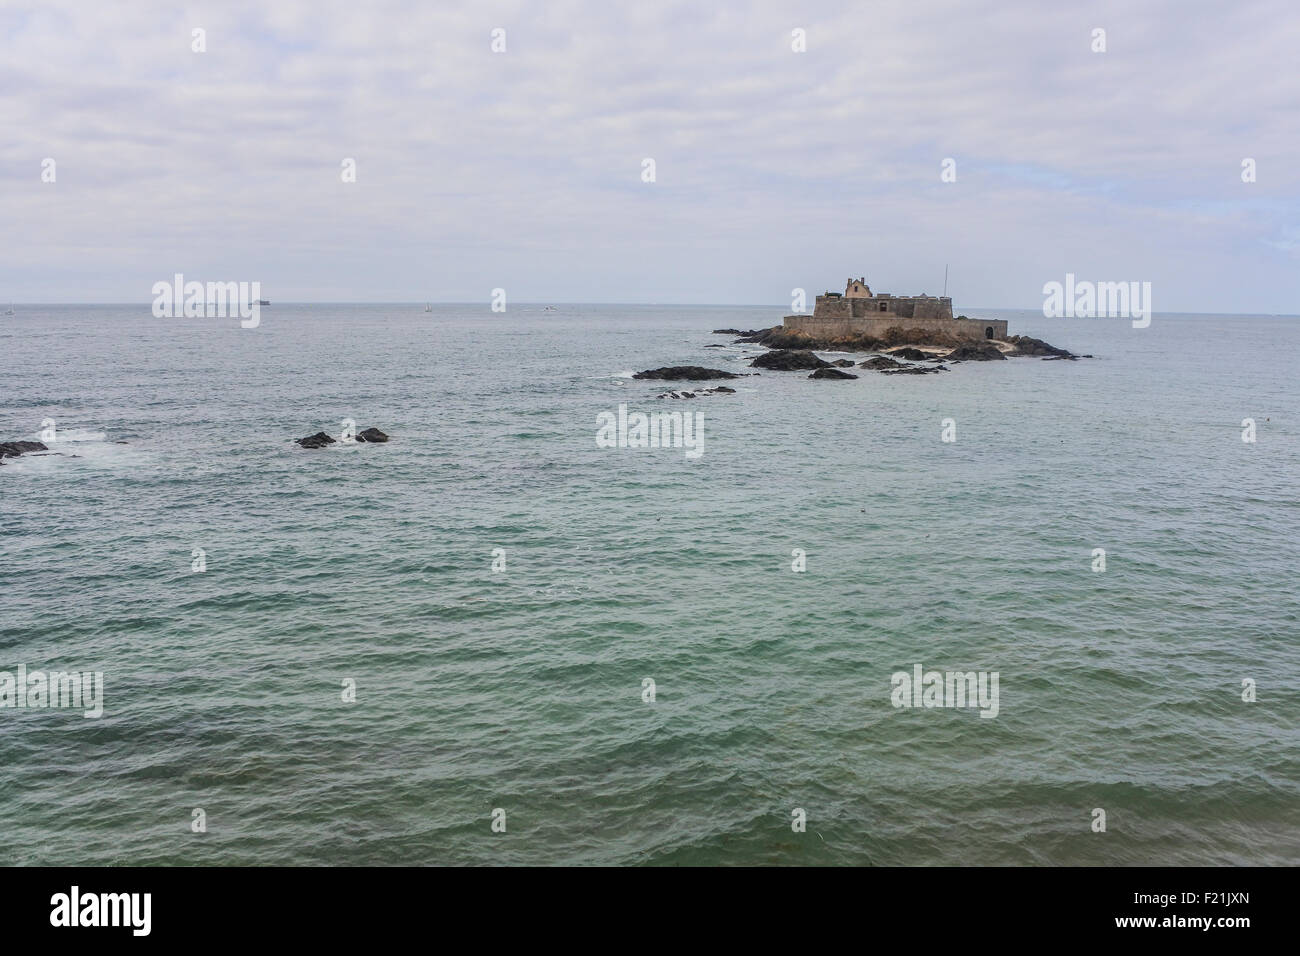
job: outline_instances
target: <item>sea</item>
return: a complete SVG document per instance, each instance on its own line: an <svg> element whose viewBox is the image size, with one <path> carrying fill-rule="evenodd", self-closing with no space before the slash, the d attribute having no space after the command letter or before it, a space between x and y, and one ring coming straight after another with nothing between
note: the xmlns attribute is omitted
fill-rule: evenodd
<svg viewBox="0 0 1300 956"><path fill-rule="evenodd" d="M0 474L0 865L1295 865L1300 859L1300 318L1157 313L1145 329L1126 319L1059 319L1031 311L966 310L1092 358L960 363L943 373L830 380L748 367L762 349L711 330L778 325L786 309L776 306L570 305L274 304L248 329L232 318L154 318L148 305L21 305L0 320L0 441L47 438L51 453L4 459ZM620 406L626 414L689 414L699 450L596 440ZM656 396L692 385L633 379L635 370L695 364L744 374L723 393L678 400ZM100 674L102 714L31 691L33 673ZM304 451L294 439L371 427L392 439ZM997 701L964 702L929 674L978 674ZM927 693L902 693L919 668Z"/></svg>

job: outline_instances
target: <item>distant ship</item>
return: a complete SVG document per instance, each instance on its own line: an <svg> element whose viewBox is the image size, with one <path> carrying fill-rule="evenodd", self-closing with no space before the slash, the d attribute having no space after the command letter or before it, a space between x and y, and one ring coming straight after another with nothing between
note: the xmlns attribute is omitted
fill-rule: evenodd
<svg viewBox="0 0 1300 956"><path fill-rule="evenodd" d="M426 305L423 312L428 313L432 312L431 304L426 304Z"/></svg>

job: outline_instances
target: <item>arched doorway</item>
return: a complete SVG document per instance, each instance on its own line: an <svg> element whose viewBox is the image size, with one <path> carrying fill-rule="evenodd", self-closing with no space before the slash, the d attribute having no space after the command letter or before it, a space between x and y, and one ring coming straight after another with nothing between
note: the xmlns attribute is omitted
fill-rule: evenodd
<svg viewBox="0 0 1300 956"><path fill-rule="evenodd" d="M994 331L992 326L986 327L985 334L986 339L994 339Z"/></svg>

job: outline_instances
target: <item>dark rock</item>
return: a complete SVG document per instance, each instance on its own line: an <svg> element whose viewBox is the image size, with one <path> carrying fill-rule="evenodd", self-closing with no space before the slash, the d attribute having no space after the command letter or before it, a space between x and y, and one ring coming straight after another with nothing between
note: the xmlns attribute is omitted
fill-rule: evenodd
<svg viewBox="0 0 1300 956"><path fill-rule="evenodd" d="M819 368L807 377L813 379L856 379L860 377L843 371L838 368L831 367Z"/></svg>
<svg viewBox="0 0 1300 956"><path fill-rule="evenodd" d="M31 441L21 440L17 441L0 443L0 459L7 457L18 457L27 452L42 451L47 451L49 447L38 441Z"/></svg>
<svg viewBox="0 0 1300 956"><path fill-rule="evenodd" d="M316 449L325 447L331 444L335 443L335 439L323 432L318 432L317 434L304 438L296 440L299 445L306 449Z"/></svg>
<svg viewBox="0 0 1300 956"><path fill-rule="evenodd" d="M713 394L735 393L735 389L725 386L716 386L718 387L699 389L692 391L672 391L656 396L661 399L688 399Z"/></svg>
<svg viewBox="0 0 1300 956"><path fill-rule="evenodd" d="M674 380L697 380L728 379L740 377L736 374L722 370L710 369L697 366L679 366L675 367L663 367L658 369L641 371L633 375L633 379Z"/></svg>
<svg viewBox="0 0 1300 956"><path fill-rule="evenodd" d="M740 336L757 336L768 330L752 330L744 331L732 328L726 329L717 329L713 330L713 334L726 334Z"/></svg>
<svg viewBox="0 0 1300 956"><path fill-rule="evenodd" d="M925 374L949 371L944 365L907 365L891 369L882 369L882 374L888 375L909 374Z"/></svg>
<svg viewBox="0 0 1300 956"><path fill-rule="evenodd" d="M840 368L849 368L853 367L855 363L851 360L847 359L839 359L831 362L832 366Z"/></svg>
<svg viewBox="0 0 1300 956"><path fill-rule="evenodd" d="M811 335L800 330L777 326L744 334L736 343L755 343L774 350L789 351L858 351L881 352L892 348L890 355L912 361L971 361L996 360L1020 356L1075 358L1068 351L1029 336L1009 336L1006 341L1016 347L1004 354L990 341L975 342L933 329L891 326L879 337L863 334L832 336ZM933 357L915 346L946 348L951 353L941 357Z"/></svg>
<svg viewBox="0 0 1300 956"><path fill-rule="evenodd" d="M892 358L885 356L876 356L860 363L860 367L873 370L881 370L902 367L903 363L901 363Z"/></svg>
<svg viewBox="0 0 1300 956"><path fill-rule="evenodd" d="M754 367L778 370L801 370L829 368L831 364L814 355L811 351L778 349L757 357L750 365Z"/></svg>
<svg viewBox="0 0 1300 956"><path fill-rule="evenodd" d="M993 344L978 344L968 343L959 346L943 358L947 361L972 361L1005 360L1006 356Z"/></svg>
<svg viewBox="0 0 1300 956"><path fill-rule="evenodd" d="M966 341L942 331L924 328L905 328L891 325L880 337L863 334L853 334L838 336L814 336L802 331L779 326L765 331L755 339L746 339L740 341L755 341L770 348L828 351L877 351L896 346L922 346L954 348Z"/></svg>
<svg viewBox="0 0 1300 956"><path fill-rule="evenodd" d="M1040 339L1028 336L1011 336L1006 340L1016 347L1011 354L1015 356L1048 356L1060 358L1078 358L1067 350L1053 346Z"/></svg>
<svg viewBox="0 0 1300 956"><path fill-rule="evenodd" d="M336 439L324 432L319 432L314 435L295 440L304 449L319 449L337 443ZM384 443L390 440L389 435L374 427L364 429L353 436L356 443Z"/></svg>

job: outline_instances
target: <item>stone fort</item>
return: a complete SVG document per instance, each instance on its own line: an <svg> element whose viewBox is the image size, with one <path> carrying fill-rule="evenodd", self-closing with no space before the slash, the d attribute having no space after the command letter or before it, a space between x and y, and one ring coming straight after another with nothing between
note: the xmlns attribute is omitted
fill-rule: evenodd
<svg viewBox="0 0 1300 956"><path fill-rule="evenodd" d="M1006 320L980 320L953 317L951 297L917 296L898 296L885 293L873 293L864 278L848 279L844 294L828 292L816 297L813 315L789 315L784 318L784 328L820 337L835 338L866 335L882 339L889 328L923 329L947 333L957 338L970 340L1005 339L1008 333Z"/></svg>

